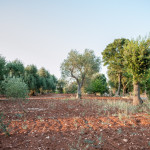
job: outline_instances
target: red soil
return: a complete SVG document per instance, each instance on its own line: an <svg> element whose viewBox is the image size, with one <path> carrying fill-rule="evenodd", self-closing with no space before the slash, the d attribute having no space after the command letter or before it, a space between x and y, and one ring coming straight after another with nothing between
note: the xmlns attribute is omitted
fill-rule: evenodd
<svg viewBox="0 0 150 150"><path fill-rule="evenodd" d="M123 115L118 117L114 114L118 112L110 111L107 114L104 110L100 110L99 105L95 105L94 101L111 99L112 100L118 100L118 98L114 98L110 97L105 98L95 97L86 97L86 99L92 99L84 103L82 100L60 100L60 98L63 99L68 95L50 95L43 97L32 97L28 103L24 103L24 108L29 112L24 116L19 107L17 102L9 101L0 101L0 111L4 113L6 117L5 122L11 121L9 127L10 136L4 135L0 130L0 149L5 150L10 150L8 149L17 150L64 150L75 149L80 150L86 149L90 150L101 149L125 149L123 150L130 149L150 149L150 115L145 113L141 113L129 115ZM119 98L124 101L132 101L125 99ZM73 96L69 95L68 99Z"/></svg>

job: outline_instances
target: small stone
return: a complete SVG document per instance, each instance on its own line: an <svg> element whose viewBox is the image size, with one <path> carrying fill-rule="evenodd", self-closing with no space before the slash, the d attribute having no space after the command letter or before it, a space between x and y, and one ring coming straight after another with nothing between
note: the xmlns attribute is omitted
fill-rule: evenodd
<svg viewBox="0 0 150 150"><path fill-rule="evenodd" d="M46 139L49 139L51 137L47 136Z"/></svg>
<svg viewBox="0 0 150 150"><path fill-rule="evenodd" d="M128 142L128 140L127 139L123 139L124 142Z"/></svg>

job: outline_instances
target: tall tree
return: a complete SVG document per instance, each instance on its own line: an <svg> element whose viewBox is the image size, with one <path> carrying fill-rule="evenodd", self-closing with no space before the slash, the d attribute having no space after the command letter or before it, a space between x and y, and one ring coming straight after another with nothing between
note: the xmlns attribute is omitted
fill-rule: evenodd
<svg viewBox="0 0 150 150"><path fill-rule="evenodd" d="M57 84L58 80L55 75L51 75L52 81L53 81L52 88L53 93L56 89Z"/></svg>
<svg viewBox="0 0 150 150"><path fill-rule="evenodd" d="M129 42L128 42L127 46L124 47L124 57L126 65L129 70L128 71L132 73L133 77L134 97L133 100L133 105L138 105L142 103L143 102L141 98L140 97L140 87L139 85L142 79L143 78L150 67L150 38L140 39L140 38L137 40L132 40Z"/></svg>
<svg viewBox="0 0 150 150"><path fill-rule="evenodd" d="M38 75L40 76L40 92L43 94L45 92L43 91L47 89L46 78L47 74L46 69L42 67L42 69L41 67L38 71Z"/></svg>
<svg viewBox="0 0 150 150"><path fill-rule="evenodd" d="M124 64L123 51L124 51L123 47L126 43L127 39L123 38L119 39L115 39L113 43L108 44L104 51L102 52L104 65L106 66L106 65L108 66L108 70L110 69L117 75L118 81L118 88L117 95L120 95L121 87L122 74L124 66L123 62Z"/></svg>
<svg viewBox="0 0 150 150"><path fill-rule="evenodd" d="M77 83L78 87L77 94L77 98L81 99L81 87L83 86L84 82L87 77L91 77L94 73L99 72L100 66L100 58L95 56L94 52L91 50L86 49L83 54L81 54L77 51L75 50L71 50L71 51L68 55L67 60L66 58L62 64L61 63L61 68L62 76L67 77L71 77L75 79Z"/></svg>
<svg viewBox="0 0 150 150"><path fill-rule="evenodd" d="M13 77L22 77L23 79L24 73L24 66L22 62L19 60L17 59L11 62L8 62L6 66L7 76L11 77L15 76Z"/></svg>
<svg viewBox="0 0 150 150"><path fill-rule="evenodd" d="M57 79L55 76L50 74L46 69L42 67L43 68L39 69L38 74L40 77L40 90L42 94L44 91L45 90L50 91L50 90L54 91L56 89Z"/></svg>
<svg viewBox="0 0 150 150"><path fill-rule="evenodd" d="M30 91L30 95L35 95L35 91L39 89L39 77L37 73L37 71L38 71L36 66L34 65L29 65L25 68L25 72L24 79L25 83L27 84Z"/></svg>

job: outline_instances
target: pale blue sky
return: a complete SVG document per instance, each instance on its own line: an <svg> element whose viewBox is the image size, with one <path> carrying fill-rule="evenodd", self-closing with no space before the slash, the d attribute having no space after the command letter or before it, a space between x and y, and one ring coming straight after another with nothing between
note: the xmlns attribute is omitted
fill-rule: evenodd
<svg viewBox="0 0 150 150"><path fill-rule="evenodd" d="M114 39L119 38L135 38L140 35L143 36L148 35L150 31L150 0L0 0L0 54L6 57L6 60L11 61L17 58L23 62L25 66L29 64L35 64L39 68L43 66L44 67L59 78L60 76L60 65L67 56L69 51L73 49L83 52L86 48L94 50L97 56L101 56L101 53L109 43L113 42ZM101 73L106 73L106 67L102 66Z"/></svg>

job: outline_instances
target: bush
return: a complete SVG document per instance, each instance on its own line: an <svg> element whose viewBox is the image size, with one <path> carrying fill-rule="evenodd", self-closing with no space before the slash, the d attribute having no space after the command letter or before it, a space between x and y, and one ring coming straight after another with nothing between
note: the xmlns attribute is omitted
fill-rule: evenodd
<svg viewBox="0 0 150 150"><path fill-rule="evenodd" d="M17 100L22 110L26 113L28 112L23 108L21 101L22 103L22 100L24 100L28 97L28 93L29 93L27 85L21 80L23 79L17 78L10 78L6 79L3 83L3 84L5 91L5 96L9 98L10 99Z"/></svg>
<svg viewBox="0 0 150 150"><path fill-rule="evenodd" d="M16 99L26 99L28 97L28 93L29 93L27 85L21 80L23 79L17 78L9 78L7 79L3 82L3 83L5 91L5 96L9 98Z"/></svg>

